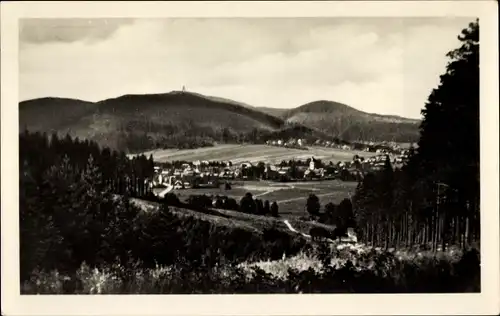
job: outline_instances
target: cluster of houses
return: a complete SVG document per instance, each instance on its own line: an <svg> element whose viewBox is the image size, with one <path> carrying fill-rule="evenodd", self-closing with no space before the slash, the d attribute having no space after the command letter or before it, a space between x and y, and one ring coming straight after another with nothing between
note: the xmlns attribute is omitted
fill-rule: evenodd
<svg viewBox="0 0 500 316"><path fill-rule="evenodd" d="M353 150L354 148L354 146L350 144L340 143L332 142L334 141L322 140L318 139L312 144L315 146L319 146L331 148L346 150Z"/></svg>
<svg viewBox="0 0 500 316"><path fill-rule="evenodd" d="M325 168L317 166L317 160L312 158L308 166L286 166L271 164L244 162L237 164L233 164L228 161L225 166L220 167L210 166L209 161L197 161L190 163L185 163L179 168L167 168L159 166L155 166L155 174L151 182L152 187L170 185L175 189L205 187L218 187L220 184L230 180L239 179L243 180L262 179L278 181L285 181L293 179L333 179L337 173L337 168Z"/></svg>
<svg viewBox="0 0 500 316"><path fill-rule="evenodd" d="M330 148L334 148L344 150L357 150L382 154L399 155L403 155L405 151L398 143L385 141L377 143L373 142L356 142L349 144L345 142L333 142L333 141L317 139L317 140L309 144L309 146L318 146ZM268 140L265 144L272 146L305 149L307 149L308 144L306 139L300 139L291 138L287 140L280 139L276 140Z"/></svg>
<svg viewBox="0 0 500 316"><path fill-rule="evenodd" d="M280 139L276 140L270 140L266 141L266 144L272 146L284 147L291 148L295 148L307 150L307 146L319 146L349 150L353 149L353 145L342 144L338 144L334 142L330 141L321 140L319 139L309 144L306 139L297 138L291 138L287 140Z"/></svg>
<svg viewBox="0 0 500 316"><path fill-rule="evenodd" d="M179 168L155 166L155 175L151 183L152 187L169 185L176 189L206 187L219 187L220 184L234 179L247 180L261 179L275 181L306 180L327 180L341 178L346 174L362 177L366 172L380 170L388 158L394 167L401 167L408 158L409 150L405 150L398 154L389 154L383 153L367 158L356 155L351 161L332 163L322 163L313 157L309 158L306 164L295 164L285 163L279 164L242 162L238 164L232 164L229 160L222 166L214 166L207 161L197 161L182 164Z"/></svg>
<svg viewBox="0 0 500 316"><path fill-rule="evenodd" d="M192 163L185 163L179 168L163 168L159 166L154 167L155 174L152 180L151 184L153 187L165 185L170 185L175 189L188 188L192 187L194 188L207 186L212 187L218 187L220 178L233 178L233 173L229 166L225 168L214 167L209 165L208 161L196 161Z"/></svg>
<svg viewBox="0 0 500 316"><path fill-rule="evenodd" d="M356 168L364 171L365 172L370 171L374 171L379 170L383 168L388 158L392 165L392 166L397 168L402 167L404 163L408 161L409 157L409 150L404 150L397 154L381 153L378 155L367 158L362 157L355 155L352 161L347 164L349 166L356 166ZM342 166L346 163L341 163Z"/></svg>
<svg viewBox="0 0 500 316"><path fill-rule="evenodd" d="M316 146L328 147L333 148L345 150L356 150L375 153L379 154L398 155L405 155L406 150L399 144L395 142L387 142L385 141L376 143L374 142L354 142L350 144L335 143L335 142L320 140L316 140L313 144Z"/></svg>
<svg viewBox="0 0 500 316"><path fill-rule="evenodd" d="M366 146L363 150L369 152L374 152L382 154L387 154L395 156L399 156L403 157L408 155L409 149L407 148L403 148L400 144L393 142L386 142L376 143L371 142L363 144Z"/></svg>
<svg viewBox="0 0 500 316"><path fill-rule="evenodd" d="M313 156L309 161L308 165L292 165L294 166L286 165L285 166L279 165L267 165L264 174L266 179L278 181L287 181L295 179L298 180L325 180L334 179L338 176L339 170L336 166L332 165L324 166L317 161Z"/></svg>
<svg viewBox="0 0 500 316"><path fill-rule="evenodd" d="M287 140L280 139L276 140L270 140L266 141L266 144L270 146L284 147L289 148L294 148L307 150L306 144L307 144L306 140L298 138L299 139L291 138Z"/></svg>

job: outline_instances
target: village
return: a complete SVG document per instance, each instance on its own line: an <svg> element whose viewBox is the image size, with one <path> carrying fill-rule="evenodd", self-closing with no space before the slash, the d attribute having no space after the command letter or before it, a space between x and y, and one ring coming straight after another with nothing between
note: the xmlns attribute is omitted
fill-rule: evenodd
<svg viewBox="0 0 500 316"><path fill-rule="evenodd" d="M357 154L349 161L339 161L335 163L331 161L323 161L312 156L306 160L294 159L277 163L263 162L253 163L249 161L245 161L235 164L230 161L210 161L204 160L173 162L155 163L155 175L149 183L150 188L166 188L160 193L163 195L173 190L204 188L217 188L224 184L228 185L235 180L242 181L248 181L263 180L279 182L340 180L345 181L360 181L366 173L382 169L388 158L393 168L400 168L408 158L409 150L385 146L379 146L375 150L376 154L369 157L364 157ZM268 142L268 146L301 146L308 150L303 139L285 141L281 140ZM318 142L317 146L331 146L331 144ZM339 147L343 150L351 150L351 148ZM371 146L366 152L377 146Z"/></svg>
<svg viewBox="0 0 500 316"><path fill-rule="evenodd" d="M373 152L383 154L389 154L395 156L404 156L408 154L408 149L402 148L404 147L395 142L388 142L386 141L378 143L372 142L365 142L361 141L350 143L344 142L340 140L336 142L327 140L318 139L314 141L309 145L306 139L297 138L291 138L287 140L279 139L266 141L266 145L290 148L294 148L307 150L308 146L314 146L332 148L343 150L361 150L367 152ZM411 146L415 146L415 144L411 144Z"/></svg>

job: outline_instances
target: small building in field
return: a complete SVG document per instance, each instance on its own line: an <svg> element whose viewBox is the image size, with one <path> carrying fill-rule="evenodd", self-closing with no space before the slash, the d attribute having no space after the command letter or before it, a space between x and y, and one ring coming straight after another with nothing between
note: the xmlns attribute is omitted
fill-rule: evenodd
<svg viewBox="0 0 500 316"><path fill-rule="evenodd" d="M242 162L240 165L240 169L249 168L250 168L254 165L250 162L249 161L245 162Z"/></svg>
<svg viewBox="0 0 500 316"><path fill-rule="evenodd" d="M315 170L316 166L316 161L314 157L312 156L309 163L309 169L311 170Z"/></svg>

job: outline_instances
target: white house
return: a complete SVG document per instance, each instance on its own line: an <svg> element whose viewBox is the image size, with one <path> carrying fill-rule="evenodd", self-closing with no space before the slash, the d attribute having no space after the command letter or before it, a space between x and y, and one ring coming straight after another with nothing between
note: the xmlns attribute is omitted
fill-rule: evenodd
<svg viewBox="0 0 500 316"><path fill-rule="evenodd" d="M240 168L248 168L252 167L252 163L250 162L242 162L240 166Z"/></svg>
<svg viewBox="0 0 500 316"><path fill-rule="evenodd" d="M311 157L311 160L309 164L309 169L311 170L315 170L315 161L314 157Z"/></svg>

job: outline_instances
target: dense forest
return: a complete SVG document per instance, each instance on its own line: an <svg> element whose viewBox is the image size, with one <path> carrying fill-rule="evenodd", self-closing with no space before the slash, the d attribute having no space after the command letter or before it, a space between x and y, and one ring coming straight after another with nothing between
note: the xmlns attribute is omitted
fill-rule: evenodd
<svg viewBox="0 0 500 316"><path fill-rule="evenodd" d="M154 171L153 156L148 158L143 155L139 155L129 159L124 152L120 152L106 148L102 148L94 141L74 139L67 135L61 138L55 133L49 136L45 133L37 132L33 133L25 129L19 136L19 146L20 150L19 157L22 174L33 181L42 181L51 168L55 166L62 166L66 168L70 168L76 173L82 173L89 164L97 169L102 180L102 185L109 185L112 191L117 194L122 194L127 191L131 196L143 195L147 189L144 182L148 178L152 178Z"/></svg>
<svg viewBox="0 0 500 316"><path fill-rule="evenodd" d="M190 149L206 147L210 147L218 144L264 144L265 142L280 139L287 140L293 138L300 138L310 143L319 139L332 141L338 144L349 144L349 141L344 141L307 127L295 124L286 124L280 129L272 130L255 127L248 131L239 131L233 128L224 127L218 128L207 126L201 126L191 123L181 127L163 124L160 127L150 122L144 123L136 123L125 126L121 126L115 134L120 140L117 147L132 153L142 152L152 149ZM146 130L149 132L138 133L137 130Z"/></svg>
<svg viewBox="0 0 500 316"><path fill-rule="evenodd" d="M440 85L432 91L422 112L423 120L420 129L420 138L417 150L411 153L410 161L399 171L394 171L388 163L378 176L368 175L358 186L354 200L355 209L360 233L367 242L386 246L409 245L417 243L430 243L432 248L444 247L448 244L469 245L480 240L479 191L479 26L477 21L464 30L459 38L462 43L461 47L448 53L449 61L446 71L440 78Z"/></svg>

